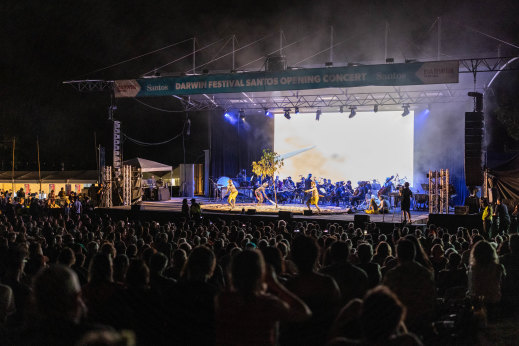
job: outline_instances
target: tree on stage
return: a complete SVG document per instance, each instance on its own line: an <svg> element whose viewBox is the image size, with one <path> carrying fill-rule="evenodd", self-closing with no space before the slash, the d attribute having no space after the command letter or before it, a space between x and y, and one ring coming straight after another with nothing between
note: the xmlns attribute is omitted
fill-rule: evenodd
<svg viewBox="0 0 519 346"><path fill-rule="evenodd" d="M272 151L269 149L264 149L261 159L257 162L252 162L252 170L255 175L262 177L271 177L274 183L274 194L275 198L276 208L278 207L277 203L277 199L276 186L274 179L277 172L284 164L283 158L280 157L277 153Z"/></svg>

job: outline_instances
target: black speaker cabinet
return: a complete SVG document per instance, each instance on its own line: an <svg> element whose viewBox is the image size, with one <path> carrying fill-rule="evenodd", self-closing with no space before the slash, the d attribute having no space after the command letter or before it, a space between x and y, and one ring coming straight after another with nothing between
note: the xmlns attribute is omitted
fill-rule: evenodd
<svg viewBox="0 0 519 346"><path fill-rule="evenodd" d="M279 211L278 215L280 219L286 220L294 218L293 217L293 213L288 211Z"/></svg>
<svg viewBox="0 0 519 346"><path fill-rule="evenodd" d="M466 186L481 186L483 182L482 157L482 148L484 120L483 113L481 112L466 112L465 115L465 157L464 155Z"/></svg>
<svg viewBox="0 0 519 346"><path fill-rule="evenodd" d="M303 212L304 215L307 216L313 215L313 214L312 210L305 209Z"/></svg>
<svg viewBox="0 0 519 346"><path fill-rule="evenodd" d="M248 215L252 215L256 214L256 209L247 209L246 214Z"/></svg>
<svg viewBox="0 0 519 346"><path fill-rule="evenodd" d="M135 205L131 205L131 212L138 212L142 210L142 205L140 204L133 204Z"/></svg>
<svg viewBox="0 0 519 346"><path fill-rule="evenodd" d="M359 215L354 215L354 222L355 228L359 228L363 229L366 225L366 224L370 222L370 215L358 214Z"/></svg>

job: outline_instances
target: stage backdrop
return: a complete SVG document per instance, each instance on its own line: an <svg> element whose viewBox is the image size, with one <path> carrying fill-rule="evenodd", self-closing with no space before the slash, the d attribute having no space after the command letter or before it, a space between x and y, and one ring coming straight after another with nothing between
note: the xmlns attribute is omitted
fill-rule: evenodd
<svg viewBox="0 0 519 346"><path fill-rule="evenodd" d="M303 149L309 149L285 160L285 164L280 173L281 177L291 176L293 180L300 180L299 175L306 175L311 172L314 177L330 179L334 182L351 180L355 186L357 181L377 179L381 184L388 177L398 174L399 178L404 179L412 184L413 180L413 112L402 118L402 111L394 112L357 112L355 117L349 119L349 110L342 113L323 113L320 117L320 121L316 121L316 113L292 114L290 120L286 119L283 114L275 114L275 133L274 148L276 152L283 155Z"/></svg>
<svg viewBox="0 0 519 346"><path fill-rule="evenodd" d="M245 120L240 120L237 112L229 112L226 116L224 112L213 111L211 118L211 175L213 180L223 176L234 178L242 169L246 170L249 177L251 176L252 161L256 161L260 159L264 148L272 149L273 145L273 138L274 120L270 117L266 117L261 111L261 114L246 114Z"/></svg>

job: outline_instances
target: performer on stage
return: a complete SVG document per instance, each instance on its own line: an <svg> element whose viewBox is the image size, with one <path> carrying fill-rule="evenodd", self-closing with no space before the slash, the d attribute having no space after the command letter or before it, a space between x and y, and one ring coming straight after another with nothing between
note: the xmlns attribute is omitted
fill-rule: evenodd
<svg viewBox="0 0 519 346"><path fill-rule="evenodd" d="M405 181L404 188L399 191L399 195L402 197L401 204L401 209L403 217L404 223L407 222L411 223L411 218L410 211L412 192L409 187L409 183Z"/></svg>
<svg viewBox="0 0 519 346"><path fill-rule="evenodd" d="M309 190L305 190L305 192L310 193L312 194L310 198L307 201L307 206L311 211L310 205L315 205L318 211L318 213L320 213L320 209L318 206L319 197L325 197L319 194L315 181L312 181L311 183L311 187Z"/></svg>
<svg viewBox="0 0 519 346"><path fill-rule="evenodd" d="M380 195L380 200L379 213L384 214L390 213L389 212L390 210L390 206L388 200L382 195L381 197Z"/></svg>
<svg viewBox="0 0 519 346"><path fill-rule="evenodd" d="M265 193L265 190L268 186L268 182L267 184L266 182L261 185L255 190L255 195L258 202L257 203L258 206L264 202L264 198L267 199L268 199Z"/></svg>
<svg viewBox="0 0 519 346"><path fill-rule="evenodd" d="M375 200L375 195L371 195L371 197L368 209L367 209L364 211L368 214L377 214L379 208Z"/></svg>
<svg viewBox="0 0 519 346"><path fill-rule="evenodd" d="M229 178L228 182L226 194L229 193L228 200L228 204L232 207L230 208L234 208L237 195L238 195L238 191L234 185L232 180L230 179Z"/></svg>

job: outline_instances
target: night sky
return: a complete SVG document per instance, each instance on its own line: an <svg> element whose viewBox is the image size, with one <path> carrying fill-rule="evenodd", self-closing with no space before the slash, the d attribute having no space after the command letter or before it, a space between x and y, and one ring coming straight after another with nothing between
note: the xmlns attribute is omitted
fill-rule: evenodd
<svg viewBox="0 0 519 346"><path fill-rule="evenodd" d="M429 60L436 58L436 17L442 17L442 59L497 56L498 49L502 56L518 56L519 50L506 43L519 44L519 1L419 1L183 1L118 1L96 0L61 1L35 0L4 0L0 5L1 41L0 140L1 171L11 169L12 137L16 138L16 170L36 169L36 139L39 138L42 169L60 169L63 162L65 169L96 169L95 142L103 144L109 140L108 110L110 99L107 93L82 94L70 87L62 85L62 81L86 79L129 79L136 78L190 52L192 43L188 42L111 68L106 67L186 39L196 36L198 49L218 39L223 41L195 56L199 65L216 56L229 52L230 45L223 46L231 34L236 34L239 47L268 35L267 39L237 55L237 65L244 64L279 48L279 29L283 30L285 44L307 38L286 50L288 65L293 64L329 46L329 26L333 25L335 33L334 42L346 41L334 49L334 61L368 62L383 59L385 21L390 24L389 55L399 62L407 58ZM180 131L185 114L154 111L132 100L117 100L116 117L123 121L123 130L133 137L143 141L155 142L170 138ZM167 145L145 149L133 144L125 144L124 158L139 156L156 159L168 164L178 164L182 153L181 142L174 141ZM500 121L509 127L517 126L517 107L512 99L517 95L517 72L510 72L503 79L506 86L496 102L506 104L508 117L501 114ZM191 68L191 58L166 66L161 73L183 72ZM178 110L179 104L173 98L147 100L153 105L168 110ZM230 57L208 66L209 70L230 70ZM508 133L508 140L494 145L497 152L514 146L513 133ZM188 145L197 147L207 142L207 138L198 138L195 126ZM330 58L327 52L305 61L305 64L322 64ZM197 152L188 152L188 162L197 160ZM248 67L258 70L263 65L261 61ZM501 43L482 34L493 36L505 42Z"/></svg>

